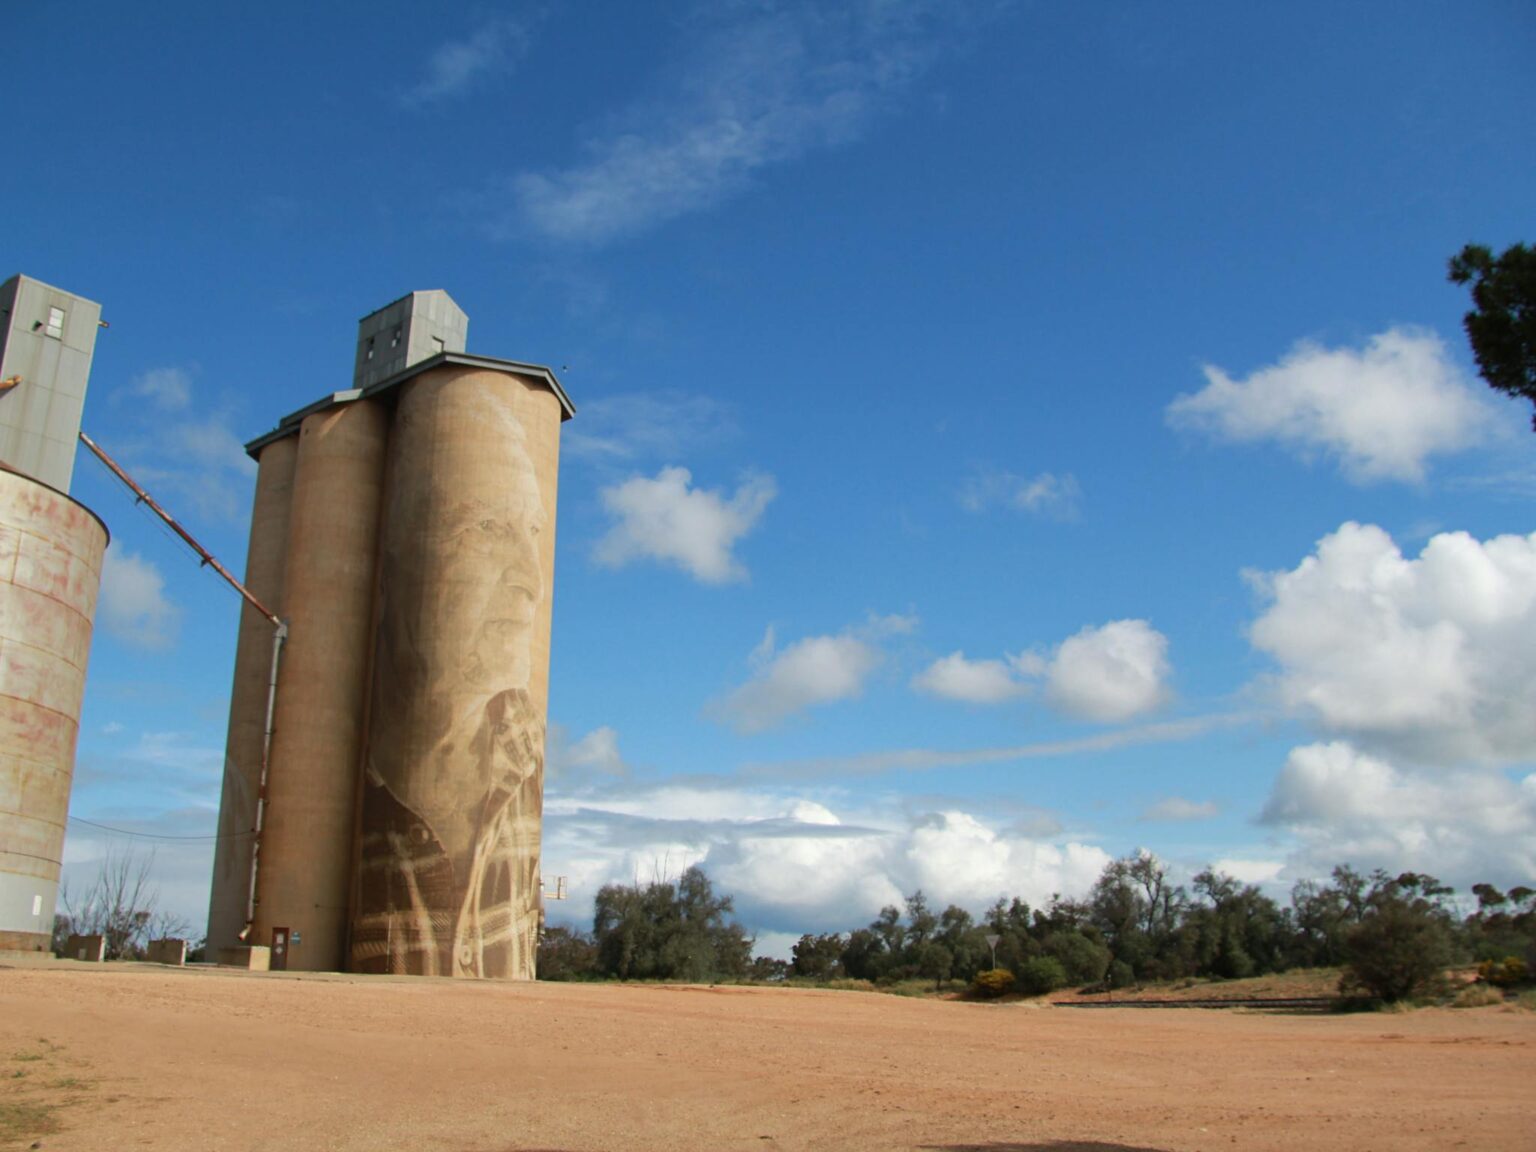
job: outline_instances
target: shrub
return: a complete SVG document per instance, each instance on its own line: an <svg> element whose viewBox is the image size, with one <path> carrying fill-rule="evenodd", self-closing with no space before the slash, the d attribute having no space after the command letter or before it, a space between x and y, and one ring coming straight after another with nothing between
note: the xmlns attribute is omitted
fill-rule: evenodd
<svg viewBox="0 0 1536 1152"><path fill-rule="evenodd" d="M1445 970L1452 959L1452 942L1447 916L1436 899L1442 891L1432 878L1406 873L1394 880L1379 875L1367 900L1367 910L1361 920L1348 931L1344 943L1346 966L1340 987L1343 992L1361 990L1388 1003L1430 995L1442 990Z"/></svg>
<svg viewBox="0 0 1536 1152"><path fill-rule="evenodd" d="M1020 990L1029 995L1042 995L1047 994L1065 986L1067 982L1067 975L1061 963L1051 956L1036 956L1021 962L1018 973Z"/></svg>
<svg viewBox="0 0 1536 1152"><path fill-rule="evenodd" d="M1486 960L1480 964L1478 969L1479 977L1487 983L1500 988L1511 987L1525 982L1528 977L1528 970L1525 961L1519 957L1509 956L1500 961L1494 960Z"/></svg>
<svg viewBox="0 0 1536 1152"><path fill-rule="evenodd" d="M972 990L980 998L998 998L1010 992L1015 984L1015 978L1012 972L1003 968L998 968L978 972L972 982Z"/></svg>
<svg viewBox="0 0 1536 1152"><path fill-rule="evenodd" d="M1505 999L1503 992L1487 984L1473 984L1463 989L1452 1001L1452 1007L1461 1008L1480 1007L1504 1003Z"/></svg>

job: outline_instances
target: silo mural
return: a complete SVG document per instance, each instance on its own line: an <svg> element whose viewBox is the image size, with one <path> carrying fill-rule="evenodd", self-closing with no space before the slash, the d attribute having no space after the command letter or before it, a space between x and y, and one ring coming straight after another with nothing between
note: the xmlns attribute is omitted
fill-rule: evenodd
<svg viewBox="0 0 1536 1152"><path fill-rule="evenodd" d="M363 320L358 349L358 387L295 414L249 448L260 457L297 432L301 439L286 548L284 606L294 656L280 674L268 789L271 833L263 840L251 943L290 939L286 963L292 967L517 979L533 978L541 906L539 860L560 425L574 410L551 372L535 366L468 355L461 350L467 321L445 293L416 293ZM309 469L308 436L347 422L369 433L351 437L324 480ZM442 349L385 377L369 376L371 358L399 348ZM313 528L298 505L315 506Z"/></svg>

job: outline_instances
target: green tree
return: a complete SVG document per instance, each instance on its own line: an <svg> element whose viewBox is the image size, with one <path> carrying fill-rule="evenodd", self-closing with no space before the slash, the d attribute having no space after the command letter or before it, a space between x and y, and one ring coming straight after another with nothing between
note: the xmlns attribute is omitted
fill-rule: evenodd
<svg viewBox="0 0 1536 1152"><path fill-rule="evenodd" d="M696 866L685 871L676 884L657 882L644 886L605 885L595 897L593 934L597 948L597 967L603 973L623 979L655 979L701 981L743 977L750 963L753 938L732 918L733 898L716 895L705 873Z"/></svg>
<svg viewBox="0 0 1536 1152"><path fill-rule="evenodd" d="M597 973L597 948L591 937L577 930L557 926L544 929L539 941L536 971L539 980L554 981L567 981L589 978Z"/></svg>
<svg viewBox="0 0 1536 1152"><path fill-rule="evenodd" d="M1379 871L1375 873L1362 918L1347 932L1344 945L1346 968L1340 986L1346 991L1361 990L1390 1003L1437 991L1444 978L1445 970L1454 958L1452 927L1455 922L1443 901L1452 891L1431 876L1406 872L1394 879Z"/></svg>
<svg viewBox="0 0 1536 1152"><path fill-rule="evenodd" d="M1536 404L1536 251L1517 243L1496 257L1487 246L1469 244L1449 261L1448 277L1454 284L1470 284L1474 308L1465 314L1463 324L1481 373L1489 385L1512 396L1522 396ZM1536 431L1536 412L1531 419Z"/></svg>
<svg viewBox="0 0 1536 1152"><path fill-rule="evenodd" d="M791 973L797 977L824 980L836 975L844 947L842 936L834 933L818 935L804 934L792 949Z"/></svg>

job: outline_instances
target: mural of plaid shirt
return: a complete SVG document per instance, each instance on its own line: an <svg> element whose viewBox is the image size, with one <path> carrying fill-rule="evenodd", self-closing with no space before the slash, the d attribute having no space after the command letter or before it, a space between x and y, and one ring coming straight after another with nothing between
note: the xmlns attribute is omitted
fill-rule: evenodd
<svg viewBox="0 0 1536 1152"><path fill-rule="evenodd" d="M427 818L406 803L370 760L365 773L358 882L351 945L351 969L356 972L533 979L540 914L539 859L543 733L523 690L507 690L492 696L473 725L474 735L461 745L446 739L439 758L452 757L467 785L478 780L481 790L465 799L469 843L451 846Z"/></svg>

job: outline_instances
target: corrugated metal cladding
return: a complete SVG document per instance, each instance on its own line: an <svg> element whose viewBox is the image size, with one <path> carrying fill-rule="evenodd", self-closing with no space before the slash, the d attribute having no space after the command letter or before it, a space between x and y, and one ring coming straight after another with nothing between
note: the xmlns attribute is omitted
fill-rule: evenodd
<svg viewBox="0 0 1536 1152"><path fill-rule="evenodd" d="M0 469L0 949L46 950L50 945L84 684L107 532L97 517L71 498L28 477Z"/></svg>
<svg viewBox="0 0 1536 1152"><path fill-rule="evenodd" d="M539 858L560 426L569 404L545 369L470 358L435 363L386 392L341 401L304 416L298 433L261 443L247 582L290 625L278 692L252 943L267 943L274 927L289 929L289 968L532 979L540 912ZM230 720L227 768L210 915L210 946L230 946L244 923L253 824L272 637L271 625L250 609L242 619Z"/></svg>

